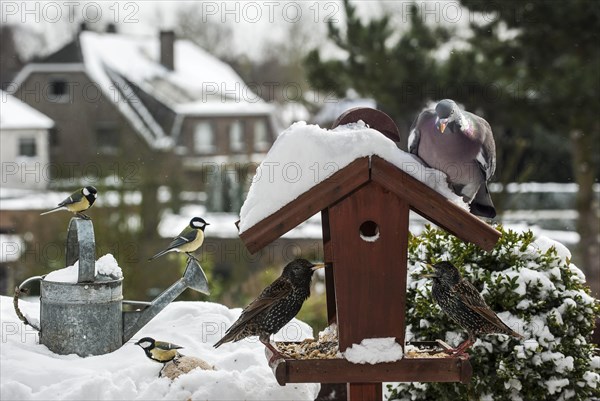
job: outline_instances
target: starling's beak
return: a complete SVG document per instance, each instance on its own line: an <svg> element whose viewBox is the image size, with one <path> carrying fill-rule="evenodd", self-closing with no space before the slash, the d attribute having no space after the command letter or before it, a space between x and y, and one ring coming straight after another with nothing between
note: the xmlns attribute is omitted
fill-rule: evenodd
<svg viewBox="0 0 600 401"><path fill-rule="evenodd" d="M319 263L317 264L313 264L313 267L311 269L312 271L316 271L317 270L325 267L325 264L323 263Z"/></svg>
<svg viewBox="0 0 600 401"><path fill-rule="evenodd" d="M433 273L429 273L421 275L421 277L426 278L434 278L439 277L435 272ZM434 270L434 266L433 266L430 264L425 262L421 262L426 265L426 267L430 270Z"/></svg>

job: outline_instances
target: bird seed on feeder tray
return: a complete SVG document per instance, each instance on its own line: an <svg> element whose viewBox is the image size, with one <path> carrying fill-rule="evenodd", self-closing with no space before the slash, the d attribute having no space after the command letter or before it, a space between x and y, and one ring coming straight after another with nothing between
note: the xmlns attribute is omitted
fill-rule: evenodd
<svg viewBox="0 0 600 401"><path fill-rule="evenodd" d="M318 340L312 339L306 339L301 342L291 342L293 343L280 342L276 343L278 349L284 358L299 359L331 359L342 358L339 348L337 333L337 325L334 323L329 326L319 333Z"/></svg>
<svg viewBox="0 0 600 401"><path fill-rule="evenodd" d="M447 352L438 348L421 349L413 345L407 344L405 347L405 351L404 358L446 358L450 356Z"/></svg>
<svg viewBox="0 0 600 401"><path fill-rule="evenodd" d="M333 359L340 358L340 355L337 341L333 342L330 341L326 342L321 342L314 339L306 339L299 343L292 343L280 342L276 343L277 348L282 356L285 358L296 359Z"/></svg>

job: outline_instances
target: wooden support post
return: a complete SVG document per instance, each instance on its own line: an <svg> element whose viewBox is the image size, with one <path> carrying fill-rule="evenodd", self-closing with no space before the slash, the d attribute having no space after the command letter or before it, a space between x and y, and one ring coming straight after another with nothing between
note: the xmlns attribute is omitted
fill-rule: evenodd
<svg viewBox="0 0 600 401"><path fill-rule="evenodd" d="M370 183L355 191L352 196L329 208L327 221L330 237L326 248L333 263L333 277L335 281L337 315L340 352L366 338L393 337L403 346L405 333L405 297L409 207L408 204L376 183ZM348 400L357 401L382 400L381 383L348 383Z"/></svg>
<svg viewBox="0 0 600 401"><path fill-rule="evenodd" d="M348 401L381 401L383 397L382 390L382 383L348 383L347 387Z"/></svg>
<svg viewBox="0 0 600 401"><path fill-rule="evenodd" d="M376 183L370 183L354 192L351 196L329 208L329 218L333 272L335 283L339 346L341 352L366 338L394 337L399 344L404 344L405 328L405 298L409 205Z"/></svg>
<svg viewBox="0 0 600 401"><path fill-rule="evenodd" d="M324 248L324 261L326 265L325 270L326 301L327 311L327 317L329 325L337 321L335 290L333 271L332 263L333 257L331 248L329 218L329 214L328 209L324 209L321 213L322 219L323 240Z"/></svg>

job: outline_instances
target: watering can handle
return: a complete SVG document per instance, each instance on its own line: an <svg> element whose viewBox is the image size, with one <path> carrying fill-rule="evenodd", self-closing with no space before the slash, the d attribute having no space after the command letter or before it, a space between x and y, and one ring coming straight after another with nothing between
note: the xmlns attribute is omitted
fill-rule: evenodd
<svg viewBox="0 0 600 401"><path fill-rule="evenodd" d="M15 291L13 299L13 305L17 316L24 324L29 325L38 331L40 331L40 328L30 322L27 318L21 311L18 305L18 302L20 294L28 292L27 286L34 281L41 281L46 276L35 276L27 279L17 287L15 287Z"/></svg>
<svg viewBox="0 0 600 401"><path fill-rule="evenodd" d="M74 217L70 221L67 234L66 257L66 266L71 266L79 259L78 283L93 282L95 278L95 239L92 221Z"/></svg>

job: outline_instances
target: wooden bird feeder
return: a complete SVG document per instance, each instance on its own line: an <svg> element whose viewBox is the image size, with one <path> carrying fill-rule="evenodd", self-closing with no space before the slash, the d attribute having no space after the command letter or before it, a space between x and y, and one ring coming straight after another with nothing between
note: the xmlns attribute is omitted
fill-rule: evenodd
<svg viewBox="0 0 600 401"><path fill-rule="evenodd" d="M315 186L279 210L240 234L240 238L251 253L257 252L318 212L322 215L327 307L329 323L337 322L339 345L341 351L368 338L395 337L397 343L404 346L405 338L405 309L407 269L407 250L409 231L409 211L412 210L466 242L470 242L490 251L501 236L499 232L400 169L378 156L358 159ZM348 398L352 400L367 400L382 399L382 382L469 382L472 372L468 358L449 356L445 358L404 358L396 362L373 364L354 364L344 359L283 359L272 365L278 383L348 383ZM397 128L391 119L383 113L372 109L353 109L341 115L333 126L361 120L395 141L398 137Z"/></svg>

